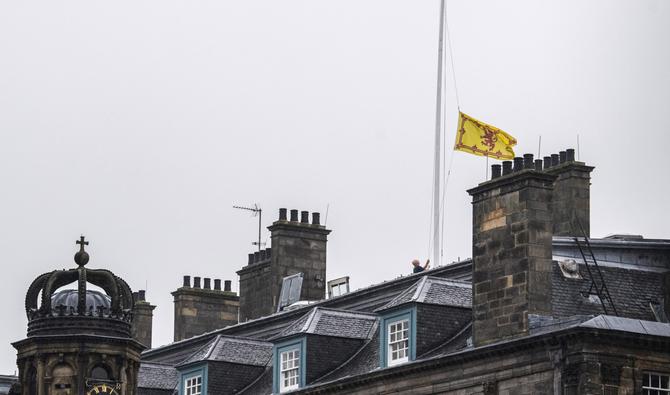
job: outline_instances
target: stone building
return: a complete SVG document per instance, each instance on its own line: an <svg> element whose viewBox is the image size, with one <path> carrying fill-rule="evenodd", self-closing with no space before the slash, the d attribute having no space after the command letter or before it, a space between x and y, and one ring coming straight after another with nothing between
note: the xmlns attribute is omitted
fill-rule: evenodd
<svg viewBox="0 0 670 395"><path fill-rule="evenodd" d="M472 258L325 299L325 256L328 231L315 220L309 225L307 212L298 222L296 209L287 221L285 208L271 228L273 248L250 256L248 264L240 270L240 322L143 352L139 376L139 394L262 394L275 393L320 394L331 393L364 394L397 393L430 394L670 394L670 326L667 319L670 308L670 240L646 239L640 236L615 235L598 239L590 239L590 176L594 168L575 160L573 149L538 160L529 155L492 166L492 178L469 190L473 200L473 235ZM299 302L277 312L282 277L304 272L307 280Z"/></svg>
<svg viewBox="0 0 670 395"><path fill-rule="evenodd" d="M26 295L26 311L28 319L27 338L12 344L17 350L17 362L19 374L19 385L12 390L16 393L42 395L104 394L132 395L136 394L141 351L146 347L132 337L131 330L134 303L132 293L126 282L108 270L85 268L90 257L83 247L88 244L82 235L80 242L80 251L75 254L76 269L58 270L40 275L31 284ZM88 289L89 283L98 287L105 292ZM76 289L61 288L76 282Z"/></svg>
<svg viewBox="0 0 670 395"><path fill-rule="evenodd" d="M492 166L492 178L467 191L472 197L473 229L472 258L394 279L351 292L327 292L326 247L329 230L320 224L318 213L301 212L283 209L271 227L272 247L249 255L248 263L240 269L240 296L230 292L229 281L221 291L221 282L189 277L175 293L175 343L143 351L135 386L131 372L126 374L125 389L141 395L203 395L292 393L299 394L378 394L393 393L434 394L670 394L670 240L624 235L590 239L590 185L593 168L575 160L573 149L538 160L529 155ZM19 364L29 371L40 366L27 343L18 342ZM151 323L147 316L132 333L145 344L150 346ZM289 286L295 297L286 305L284 294L290 278L300 278L302 287ZM54 321L68 318L47 306ZM120 336L130 346L141 348L132 338ZM91 304L106 303L101 299L90 294ZM57 358L59 344L47 358ZM100 362L95 353L88 361ZM107 301L110 311L118 305Z"/></svg>

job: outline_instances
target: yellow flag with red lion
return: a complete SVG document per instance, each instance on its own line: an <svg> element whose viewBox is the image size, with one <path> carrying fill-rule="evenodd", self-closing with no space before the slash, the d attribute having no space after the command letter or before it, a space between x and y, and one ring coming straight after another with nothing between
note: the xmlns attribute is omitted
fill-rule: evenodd
<svg viewBox="0 0 670 395"><path fill-rule="evenodd" d="M475 155L491 157L497 159L513 159L515 155L512 147L517 144L516 139L507 133L493 126L480 121L469 116L459 111L459 122L455 145L454 149L470 153Z"/></svg>

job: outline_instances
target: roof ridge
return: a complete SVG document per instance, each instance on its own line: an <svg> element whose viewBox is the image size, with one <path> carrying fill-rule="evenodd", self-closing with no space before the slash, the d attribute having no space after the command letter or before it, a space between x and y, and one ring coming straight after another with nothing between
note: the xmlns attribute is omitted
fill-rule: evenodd
<svg viewBox="0 0 670 395"><path fill-rule="evenodd" d="M410 299L412 301L418 301L424 292L423 291L425 287L427 280L429 276L424 276L419 282L416 287L416 289L414 293Z"/></svg>
<svg viewBox="0 0 670 395"><path fill-rule="evenodd" d="M214 350L218 344L221 340L221 335L217 335L215 339L211 343L211 344L210 348L206 354L202 359L203 360L209 360Z"/></svg>
<svg viewBox="0 0 670 395"><path fill-rule="evenodd" d="M310 320L309 321L309 325L307 328L306 333L312 333L315 329L320 320L321 317L323 313L323 311L317 307L317 308L314 309L314 313Z"/></svg>
<svg viewBox="0 0 670 395"><path fill-rule="evenodd" d="M365 312L348 310L336 309L330 309L318 308L322 311L322 315L324 313L332 313L335 315L359 316L366 316L372 319L377 319L375 318L379 315L378 314L370 312Z"/></svg>
<svg viewBox="0 0 670 395"><path fill-rule="evenodd" d="M316 313L319 309L318 307L314 307L310 312L308 317L305 323L302 328L299 332L307 332L309 329Z"/></svg>

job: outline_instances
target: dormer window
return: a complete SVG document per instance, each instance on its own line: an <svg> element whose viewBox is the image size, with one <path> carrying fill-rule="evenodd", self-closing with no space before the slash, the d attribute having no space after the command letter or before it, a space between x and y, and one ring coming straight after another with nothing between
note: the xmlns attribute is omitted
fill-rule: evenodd
<svg viewBox="0 0 670 395"><path fill-rule="evenodd" d="M280 361L281 365L280 370L280 393L299 388L300 368L300 349L296 348L289 351L280 352Z"/></svg>
<svg viewBox="0 0 670 395"><path fill-rule="evenodd" d="M273 356L274 360L273 383L273 393L282 393L298 389L305 386L306 354L306 338L302 337L280 343L274 346Z"/></svg>
<svg viewBox="0 0 670 395"><path fill-rule="evenodd" d="M398 365L415 360L416 348L416 322L415 320L416 312L414 307L393 311L382 317L382 321L380 339L380 367L388 367Z"/></svg>
<svg viewBox="0 0 670 395"><path fill-rule="evenodd" d="M197 375L185 379L184 387L185 391L185 395L202 395L202 375Z"/></svg>
<svg viewBox="0 0 670 395"><path fill-rule="evenodd" d="M402 320L389 323L387 328L388 334L387 338L388 340L387 365L390 366L402 363L407 362L409 358L409 321L407 318Z"/></svg>

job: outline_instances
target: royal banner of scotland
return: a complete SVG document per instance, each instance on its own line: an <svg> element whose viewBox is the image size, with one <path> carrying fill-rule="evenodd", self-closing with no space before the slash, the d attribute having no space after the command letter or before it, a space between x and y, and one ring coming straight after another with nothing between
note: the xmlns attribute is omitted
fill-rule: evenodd
<svg viewBox="0 0 670 395"><path fill-rule="evenodd" d="M470 153L475 155L491 157L497 159L513 159L515 155L512 147L517 144L516 139L507 133L495 127L477 120L459 111L459 125L454 149Z"/></svg>

